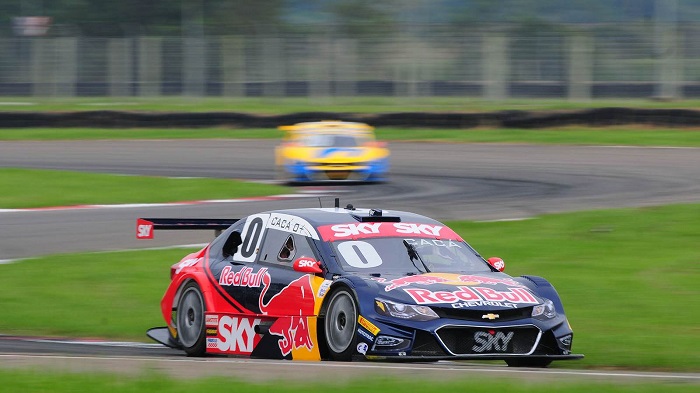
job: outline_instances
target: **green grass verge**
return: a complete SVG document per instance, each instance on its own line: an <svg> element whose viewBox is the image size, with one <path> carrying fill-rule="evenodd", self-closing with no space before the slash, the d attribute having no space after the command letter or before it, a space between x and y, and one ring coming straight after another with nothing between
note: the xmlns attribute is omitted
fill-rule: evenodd
<svg viewBox="0 0 700 393"><path fill-rule="evenodd" d="M287 187L268 184L260 184L228 179L174 178L84 173L67 171L23 169L0 169L0 187L3 191L0 195L0 208L31 208L36 207L96 204L149 203L219 199L230 199L290 193L292 189Z"/></svg>
<svg viewBox="0 0 700 393"><path fill-rule="evenodd" d="M351 382L313 382L314 376L309 376L309 382L296 382L282 381L258 383L227 377L212 377L190 380L169 377L158 373L125 378L121 376L104 374L70 374L44 370L26 371L10 371L0 370L0 383L6 393L19 393L120 392L142 393L163 392L202 392L231 391L233 387L237 393L259 392L302 393L329 390L339 393L381 393L399 391L434 393L466 391L477 393L491 393L495 391L502 391L516 393L537 393L541 391L575 393L604 392L669 393L696 392L697 384L650 381L628 381L616 382L584 381L580 379L554 383L543 381L535 381L504 377L497 379L478 378L441 380L427 379L416 376L399 379L390 377L374 376L358 378Z"/></svg>
<svg viewBox="0 0 700 393"><path fill-rule="evenodd" d="M506 260L508 273L515 276L523 274L540 275L550 280L561 295L575 333L574 351L587 356L580 361L554 363L554 367L626 368L635 369L697 371L700 367L700 292L697 283L700 279L700 250L697 246L700 235L700 204L647 208L611 210L541 216L537 219L514 222L454 222L448 223L485 256L500 256ZM168 267L186 254L188 250L175 249L63 255L31 259L0 266L0 297L3 301L3 316L0 320L0 333L11 334L105 337L116 339L145 340L144 332L148 328L162 325L159 303L168 282Z"/></svg>
<svg viewBox="0 0 700 393"><path fill-rule="evenodd" d="M568 127L536 130L510 129L414 129L382 128L376 129L377 139L391 141L426 141L449 142L562 144L567 145L619 145L642 146L677 146L700 147L700 131L693 129L614 127L602 128ZM0 129L0 140L10 141L21 140L105 140L128 139L280 139L284 133L276 129L232 129L218 128L196 129L97 129L75 128L21 128L19 129Z"/></svg>
<svg viewBox="0 0 700 393"><path fill-rule="evenodd" d="M684 108L695 109L700 107L700 100L659 101L630 99L577 101L570 101L563 99L517 99L497 101L466 97L319 97L294 98L272 97L263 98L193 97L170 97L161 96L152 98L136 97L82 97L78 98L60 97L56 98L44 97L0 97L0 111L53 111L57 112L72 111L115 110L169 112L239 112L265 114L279 114L299 112L316 112L320 111L345 113L352 112L370 113L422 111L445 112L443 111L480 112L510 110L567 110L608 107L653 108Z"/></svg>

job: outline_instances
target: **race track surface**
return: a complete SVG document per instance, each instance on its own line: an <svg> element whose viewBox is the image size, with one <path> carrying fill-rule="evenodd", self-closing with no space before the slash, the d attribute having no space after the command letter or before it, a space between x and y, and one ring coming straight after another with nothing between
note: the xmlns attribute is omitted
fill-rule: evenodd
<svg viewBox="0 0 700 393"><path fill-rule="evenodd" d="M392 152L389 182L383 184L329 185L296 188L299 193L312 191L320 194L323 207L331 207L336 196L341 198L341 205L417 212L442 220L499 220L527 218L547 213L700 201L700 148L660 148L423 143L395 142L389 145ZM39 168L157 176L233 178L272 182L274 176L273 151L276 141L245 140L177 141L0 142L0 167ZM319 199L306 197L296 199L200 204L188 206L150 206L91 209L62 209L46 211L0 211L0 261L55 253L114 250L201 243L211 240L211 233L177 231L148 242L134 240L135 220L139 217L191 217L234 218L269 209L319 206ZM209 369L231 370L230 363L242 373L259 368L261 361L220 358L193 360L185 358L179 352L156 346L139 344L79 344L0 336L0 365L9 367L29 363L91 368L103 363L108 370L116 363L127 369L143 363L187 376L187 370L199 370L201 376ZM373 369L394 373L426 373L463 374L474 371L504 373L506 368L451 362L415 365L328 365L324 363L313 365L318 373L329 372L323 367L351 367L361 374ZM697 374L675 374L631 373L597 373L581 371L547 370L532 373L564 378L575 372L586 378L679 378L696 384L700 378ZM298 374L301 369L293 362L268 362L264 366L275 367L281 376ZM25 187L42 187L36 183Z"/></svg>

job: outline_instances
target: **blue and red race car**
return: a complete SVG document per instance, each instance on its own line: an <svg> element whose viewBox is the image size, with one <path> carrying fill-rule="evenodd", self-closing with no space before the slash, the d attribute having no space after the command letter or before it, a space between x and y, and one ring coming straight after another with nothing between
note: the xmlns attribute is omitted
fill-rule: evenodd
<svg viewBox="0 0 700 393"><path fill-rule="evenodd" d="M161 302L161 310L167 326L148 330L149 337L168 346L183 349L190 357L210 354L241 355L264 358L318 360L386 359L407 360L472 359L502 359L510 366L546 367L554 360L575 359L584 357L571 352L573 334L557 292L545 279L533 276L512 277L503 273L504 263L500 258L484 259L454 231L440 222L414 213L338 207L336 199L336 207L281 210L260 213L236 220L212 219L138 219L137 238L152 238L154 229L214 229L221 232L211 243L171 266L171 281Z"/></svg>

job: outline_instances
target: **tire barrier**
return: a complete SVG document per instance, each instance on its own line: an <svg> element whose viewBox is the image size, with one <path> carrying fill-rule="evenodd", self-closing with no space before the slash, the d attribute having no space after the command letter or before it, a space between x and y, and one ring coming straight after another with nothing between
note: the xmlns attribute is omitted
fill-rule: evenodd
<svg viewBox="0 0 700 393"><path fill-rule="evenodd" d="M257 115L233 112L167 113L159 112L87 111L55 113L43 112L0 112L0 128L58 127L93 128L202 128L219 127L242 128L268 128L308 121L335 120L364 122L377 127L468 129L477 127L494 128L521 128L525 129L576 126L603 127L635 124L660 127L700 127L700 111L685 109L596 108L576 111L507 111L476 113L463 113L407 112L368 114L325 112L306 112L278 115Z"/></svg>

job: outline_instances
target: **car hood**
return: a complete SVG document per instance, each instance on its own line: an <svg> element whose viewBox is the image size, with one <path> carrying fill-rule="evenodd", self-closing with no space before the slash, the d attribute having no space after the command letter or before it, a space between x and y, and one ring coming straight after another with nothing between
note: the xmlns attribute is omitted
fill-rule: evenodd
<svg viewBox="0 0 700 393"><path fill-rule="evenodd" d="M488 309L507 309L531 307L544 301L523 284L503 273L494 272L492 273L464 274L444 273L433 273L396 277L369 277L365 278L369 285L374 286L378 297L399 302L414 304L453 308Z"/></svg>

